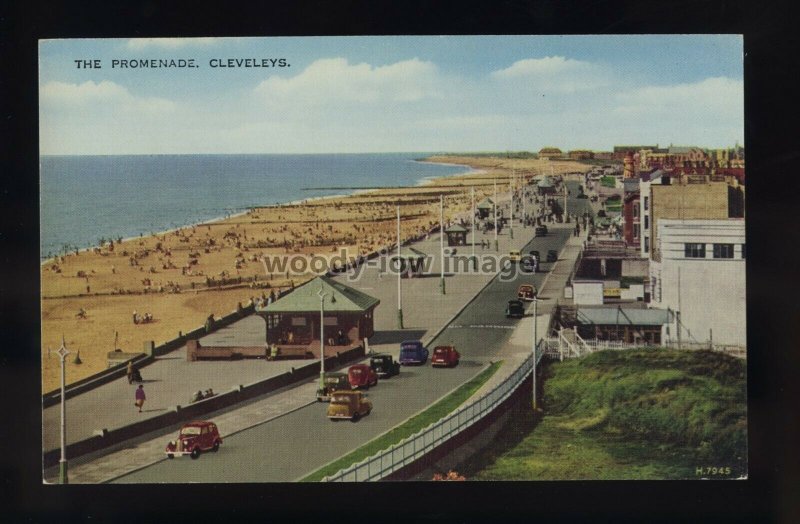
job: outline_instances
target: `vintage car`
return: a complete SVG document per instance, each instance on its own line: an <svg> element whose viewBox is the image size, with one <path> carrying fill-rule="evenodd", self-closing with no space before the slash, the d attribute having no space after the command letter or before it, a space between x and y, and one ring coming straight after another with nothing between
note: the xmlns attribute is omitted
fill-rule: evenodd
<svg viewBox="0 0 800 524"><path fill-rule="evenodd" d="M524 284L519 286L517 295L518 299L528 301L532 301L536 295L537 291L534 285L530 284Z"/></svg>
<svg viewBox="0 0 800 524"><path fill-rule="evenodd" d="M197 459L201 452L211 450L217 452L222 441L217 427L213 422L207 421L193 421L183 425L176 440L170 441L166 447L165 452L168 458L171 459L176 455L189 455L193 459Z"/></svg>
<svg viewBox="0 0 800 524"><path fill-rule="evenodd" d="M558 258L558 254L556 250L549 250L547 256L547 262L556 262Z"/></svg>
<svg viewBox="0 0 800 524"><path fill-rule="evenodd" d="M535 228L535 236L539 237L540 236L546 236L548 232L548 228L544 225L540 225Z"/></svg>
<svg viewBox="0 0 800 524"><path fill-rule="evenodd" d="M506 310L506 318L511 318L513 317L518 318L522 318L525 313L525 309L523 303L519 300L509 300Z"/></svg>
<svg viewBox="0 0 800 524"><path fill-rule="evenodd" d="M380 378L387 378L400 373L400 366L399 362L395 361L392 355L388 354L374 354L370 360L370 366Z"/></svg>
<svg viewBox="0 0 800 524"><path fill-rule="evenodd" d="M350 366L347 373L349 382L352 388L355 389L362 387L368 390L370 386L378 385L378 377L374 370L367 364L356 364L351 366Z"/></svg>
<svg viewBox="0 0 800 524"><path fill-rule="evenodd" d="M431 362L433 367L441 366L446 367L454 367L459 364L460 355L456 349L452 346L436 346L433 351Z"/></svg>
<svg viewBox="0 0 800 524"><path fill-rule="evenodd" d="M369 415L372 409L372 403L362 391L337 391L332 395L330 403L327 410L327 417L334 421L341 419L349 419L353 422L357 422L362 416Z"/></svg>
<svg viewBox="0 0 800 524"><path fill-rule="evenodd" d="M423 365L427 360L429 352L423 345L421 341L417 340L413 341L405 341L401 343L401 347L399 361L401 365L418 364Z"/></svg>
<svg viewBox="0 0 800 524"><path fill-rule="evenodd" d="M534 273L536 270L536 263L534 258L530 256L523 256L520 262L520 271L527 273Z"/></svg>
<svg viewBox="0 0 800 524"><path fill-rule="evenodd" d="M329 401L332 394L336 391L352 389L349 379L348 374L344 373L325 373L321 387L317 389L317 400L320 402L325 402Z"/></svg>
<svg viewBox="0 0 800 524"><path fill-rule="evenodd" d="M509 256L510 261L513 262L519 262L521 258L521 254L519 250L511 250Z"/></svg>

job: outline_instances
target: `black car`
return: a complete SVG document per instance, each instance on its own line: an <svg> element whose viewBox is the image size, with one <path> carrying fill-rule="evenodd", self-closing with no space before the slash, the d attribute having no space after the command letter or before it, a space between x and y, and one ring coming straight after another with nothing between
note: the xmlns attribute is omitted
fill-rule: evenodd
<svg viewBox="0 0 800 524"><path fill-rule="evenodd" d="M529 256L523 256L520 262L520 271L527 273L534 273L536 269L536 265L533 257Z"/></svg>
<svg viewBox="0 0 800 524"><path fill-rule="evenodd" d="M510 318L512 317L516 318L520 318L524 317L525 309L522 301L518 300L509 300L506 310L506 318Z"/></svg>
<svg viewBox="0 0 800 524"><path fill-rule="evenodd" d="M542 226L537 226L535 230L535 236L546 236L548 231L546 226L544 225L540 225Z"/></svg>
<svg viewBox="0 0 800 524"><path fill-rule="evenodd" d="M371 357L370 362L370 366L380 378L387 378L400 373L400 363L393 359L392 355L386 354L376 354Z"/></svg>
<svg viewBox="0 0 800 524"><path fill-rule="evenodd" d="M556 250L549 250L547 256L547 262L556 262L558 259L558 254Z"/></svg>

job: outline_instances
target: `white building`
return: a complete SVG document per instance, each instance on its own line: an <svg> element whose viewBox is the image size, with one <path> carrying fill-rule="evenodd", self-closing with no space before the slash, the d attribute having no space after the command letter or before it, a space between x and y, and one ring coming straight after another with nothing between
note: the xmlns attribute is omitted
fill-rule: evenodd
<svg viewBox="0 0 800 524"><path fill-rule="evenodd" d="M682 342L706 342L712 339L715 344L746 346L745 231L744 218L732 219L694 220L660 219L658 223L658 245L650 262L651 306L680 312ZM677 331L674 323L670 328L670 339L677 340Z"/></svg>

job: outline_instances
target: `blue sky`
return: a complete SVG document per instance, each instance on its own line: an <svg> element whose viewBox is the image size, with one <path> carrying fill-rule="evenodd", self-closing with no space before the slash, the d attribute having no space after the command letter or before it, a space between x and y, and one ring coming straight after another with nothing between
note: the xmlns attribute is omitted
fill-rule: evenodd
<svg viewBox="0 0 800 524"><path fill-rule="evenodd" d="M615 144L648 143L726 147L743 142L742 38L737 35L628 36L511 36L256 38L48 40L40 42L40 152L46 154L331 153L417 151L537 150L543 146L608 150ZM199 67L188 69L112 69L112 59L151 59L194 59ZM210 59L285 58L289 68L211 68ZM102 69L78 69L76 59L99 59Z"/></svg>

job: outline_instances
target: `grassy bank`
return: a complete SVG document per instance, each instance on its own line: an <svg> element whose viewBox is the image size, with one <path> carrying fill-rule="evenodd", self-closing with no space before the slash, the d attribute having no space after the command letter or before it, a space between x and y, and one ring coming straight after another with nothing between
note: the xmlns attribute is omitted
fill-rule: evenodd
<svg viewBox="0 0 800 524"><path fill-rule="evenodd" d="M646 479L735 478L746 474L746 395L745 362L728 356L707 351L629 350L599 352L585 358L550 364L545 371L544 417L536 424L529 410L521 407L493 449L477 457L462 471L472 480Z"/></svg>
<svg viewBox="0 0 800 524"><path fill-rule="evenodd" d="M325 477L366 458L397 443L442 418L453 411L476 392L502 365L502 361L493 363L487 368L444 398L423 412L416 415L409 420L347 455L307 476L301 481L308 482L318 482Z"/></svg>

